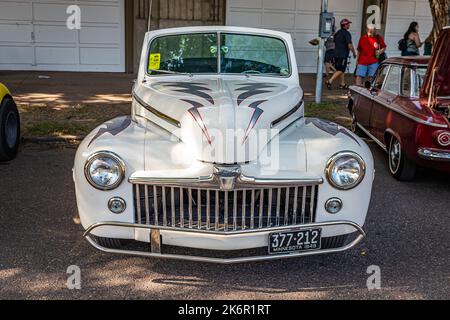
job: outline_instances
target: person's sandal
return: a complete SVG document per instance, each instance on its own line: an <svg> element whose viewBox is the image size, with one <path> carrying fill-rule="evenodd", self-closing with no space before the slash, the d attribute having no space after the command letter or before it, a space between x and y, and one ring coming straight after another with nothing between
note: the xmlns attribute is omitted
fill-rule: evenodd
<svg viewBox="0 0 450 320"><path fill-rule="evenodd" d="M346 83L345 85L341 85L340 84L339 89L345 90L349 89L349 87Z"/></svg>
<svg viewBox="0 0 450 320"><path fill-rule="evenodd" d="M327 80L325 83L326 86L329 91L330 89L331 91L332 87L331 83Z"/></svg>

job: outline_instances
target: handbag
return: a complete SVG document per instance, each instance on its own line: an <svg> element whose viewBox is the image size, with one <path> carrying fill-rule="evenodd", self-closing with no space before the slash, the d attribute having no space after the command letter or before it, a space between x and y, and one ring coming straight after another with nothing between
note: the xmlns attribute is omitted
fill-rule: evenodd
<svg viewBox="0 0 450 320"><path fill-rule="evenodd" d="M380 64L387 59L387 55L384 51L383 53L379 55L378 60L378 61ZM381 48L380 37L378 34L377 37L378 48Z"/></svg>

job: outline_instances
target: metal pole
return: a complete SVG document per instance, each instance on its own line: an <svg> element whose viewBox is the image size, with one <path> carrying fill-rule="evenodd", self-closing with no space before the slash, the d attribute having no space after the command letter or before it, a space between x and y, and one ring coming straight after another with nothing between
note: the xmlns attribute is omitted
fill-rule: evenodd
<svg viewBox="0 0 450 320"><path fill-rule="evenodd" d="M321 38L320 39L318 57L317 73L316 80L316 95L315 100L316 104L320 104L322 100L323 75L324 63L324 53L325 39ZM321 11L322 12L324 12L328 10L328 0L322 0Z"/></svg>

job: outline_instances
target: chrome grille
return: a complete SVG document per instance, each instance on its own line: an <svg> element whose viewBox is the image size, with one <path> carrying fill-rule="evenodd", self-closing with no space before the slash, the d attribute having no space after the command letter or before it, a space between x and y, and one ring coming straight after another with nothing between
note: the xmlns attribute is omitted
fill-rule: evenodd
<svg viewBox="0 0 450 320"><path fill-rule="evenodd" d="M241 189L229 191L168 186L140 184L133 184L136 223L154 226L222 231L231 231L251 229L261 229L292 225L301 225L315 222L318 185L298 186L252 189Z"/></svg>

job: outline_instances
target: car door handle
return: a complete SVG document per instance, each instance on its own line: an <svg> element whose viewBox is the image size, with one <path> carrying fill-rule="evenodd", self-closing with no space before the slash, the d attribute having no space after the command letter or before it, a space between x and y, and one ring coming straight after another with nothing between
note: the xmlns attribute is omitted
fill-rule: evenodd
<svg viewBox="0 0 450 320"><path fill-rule="evenodd" d="M387 103L390 104L394 103L393 102L393 99L387 99Z"/></svg>

